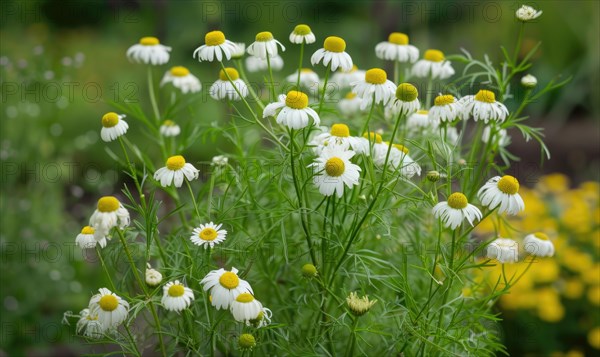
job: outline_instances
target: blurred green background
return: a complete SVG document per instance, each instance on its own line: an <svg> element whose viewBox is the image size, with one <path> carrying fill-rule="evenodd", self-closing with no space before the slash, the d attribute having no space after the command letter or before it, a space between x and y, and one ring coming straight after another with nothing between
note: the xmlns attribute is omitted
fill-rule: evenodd
<svg viewBox="0 0 600 357"><path fill-rule="evenodd" d="M270 30L288 49L283 55L286 63L278 78L295 72L299 49L288 42L288 35L297 23L310 24L318 42L306 48L304 64L329 34L345 38L348 52L359 67L388 66L374 56L374 46L395 31L408 33L412 43L421 49L438 48L450 56L465 48L477 59L487 53L495 64L501 59L500 44L513 50L518 28L513 12L523 3L510 1L481 2L465 1L271 1L98 1L70 2L50 1L1 1L0 79L2 100L0 153L2 172L0 247L2 254L0 355L76 355L88 349L74 334L74 328L61 325L63 311L79 311L103 281L95 257L86 257L74 244L75 236L87 221L96 197L118 191L124 177L107 153L99 137L101 115L112 109L110 102L136 101L149 112L144 66L129 63L124 52L142 36L155 36L172 48L170 64L155 70L155 80L173 65L186 65L202 82L206 90L217 77L218 64L196 62L191 54L201 44L207 31L220 28L234 42L252 43L256 32ZM553 159L539 167L539 148L515 135L512 148L522 158L521 167L531 171L530 184L543 174L557 171L567 174L575 184L588 180L598 181L600 141L600 92L599 3L594 1L541 1L526 3L544 11L541 17L526 27L523 52L542 41L531 72L542 86L552 78L574 76L567 86L529 107L530 125L544 127ZM224 107L209 99L205 89L181 120L183 125L210 124L224 117ZM194 157L207 160L228 148L210 140L193 144ZM144 146L144 135L134 129L127 135L143 149L153 150L150 144ZM515 101L508 100L507 107L515 109ZM254 75L251 79L259 81L262 75Z"/></svg>

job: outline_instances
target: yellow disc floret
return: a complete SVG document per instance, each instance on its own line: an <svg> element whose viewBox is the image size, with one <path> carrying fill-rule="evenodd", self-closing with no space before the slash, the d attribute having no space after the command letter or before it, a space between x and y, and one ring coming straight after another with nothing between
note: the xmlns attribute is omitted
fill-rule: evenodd
<svg viewBox="0 0 600 357"><path fill-rule="evenodd" d="M168 158L166 162L166 166L169 170L176 171L182 169L186 163L184 157L180 155L175 155L177 156L172 156Z"/></svg>
<svg viewBox="0 0 600 357"><path fill-rule="evenodd" d="M93 227L89 226L86 226L82 228L81 233L87 235L94 234L95 230Z"/></svg>
<svg viewBox="0 0 600 357"><path fill-rule="evenodd" d="M113 112L110 112L105 114L102 118L102 126L106 128L110 128L116 126L119 120L119 118L118 114Z"/></svg>
<svg viewBox="0 0 600 357"><path fill-rule="evenodd" d="M324 49L328 51L333 52L340 53L345 51L346 45L345 41L341 38L336 36L330 36L325 39L324 44Z"/></svg>
<svg viewBox="0 0 600 357"><path fill-rule="evenodd" d="M304 36L310 34L311 32L311 30L309 26L304 24L300 24L296 26L293 31L296 35L300 35Z"/></svg>
<svg viewBox="0 0 600 357"><path fill-rule="evenodd" d="M303 109L307 107L308 107L308 96L300 91L295 91L293 90L288 92L285 100L286 106L295 109Z"/></svg>
<svg viewBox="0 0 600 357"><path fill-rule="evenodd" d="M352 92L350 92L346 94L345 99L353 99L357 96L356 93Z"/></svg>
<svg viewBox="0 0 600 357"><path fill-rule="evenodd" d="M218 234L216 230L212 228L208 227L206 228L205 228L199 233L199 237L203 240L208 241L212 241L217 238Z"/></svg>
<svg viewBox="0 0 600 357"><path fill-rule="evenodd" d="M163 122L164 127L165 126L170 126L168 127L174 126L177 124L173 121L168 119Z"/></svg>
<svg viewBox="0 0 600 357"><path fill-rule="evenodd" d="M409 149L404 146L405 145L397 144L393 144L393 147L405 153L406 154L410 153L409 152Z"/></svg>
<svg viewBox="0 0 600 357"><path fill-rule="evenodd" d="M467 207L468 203L467 197L463 194L459 192L455 192L449 196L447 202L450 207L454 209L463 209Z"/></svg>
<svg viewBox="0 0 600 357"><path fill-rule="evenodd" d="M381 135L374 132L371 132L363 134L363 137L369 139L370 142L381 143L383 142Z"/></svg>
<svg viewBox="0 0 600 357"><path fill-rule="evenodd" d="M185 291L184 286L177 284L173 284L175 285L170 286L168 290L168 295L172 297L178 297L183 296Z"/></svg>
<svg viewBox="0 0 600 357"><path fill-rule="evenodd" d="M222 44L225 43L225 36L223 32L219 31L210 31L212 32L208 32L205 36L205 44L209 46L217 46Z"/></svg>
<svg viewBox="0 0 600 357"><path fill-rule="evenodd" d="M114 311L118 306L118 302L117 298L113 295L105 295L100 298L100 299L98 303L101 309L105 311Z"/></svg>
<svg viewBox="0 0 600 357"><path fill-rule="evenodd" d="M535 237L541 240L549 240L548 234L547 236L545 233L541 232L537 232L533 234Z"/></svg>
<svg viewBox="0 0 600 357"><path fill-rule="evenodd" d="M475 100L482 102L489 103L495 103L495 96L494 92L487 90L480 90L475 96Z"/></svg>
<svg viewBox="0 0 600 357"><path fill-rule="evenodd" d="M185 67L181 66L174 66L176 67L172 67L170 71L171 75L178 77L184 77L190 74L189 70Z"/></svg>
<svg viewBox="0 0 600 357"><path fill-rule="evenodd" d="M402 83L397 87L396 94L396 98L404 102L410 102L415 100L418 96L418 92L417 88L413 85L409 83Z"/></svg>
<svg viewBox="0 0 600 357"><path fill-rule="evenodd" d="M274 37L273 36L271 32L265 31L264 32L260 32L256 35L255 40L259 42L265 42L273 40Z"/></svg>
<svg viewBox="0 0 600 357"><path fill-rule="evenodd" d="M237 275L235 273L231 272L224 272L219 279L220 284L224 287L228 289L232 289L236 288L239 284L239 279Z"/></svg>
<svg viewBox="0 0 600 357"><path fill-rule="evenodd" d="M349 137L350 135L348 126L344 124L333 124L331 128L330 133L332 136L341 137Z"/></svg>
<svg viewBox="0 0 600 357"><path fill-rule="evenodd" d="M397 32L394 32L390 34L388 38L388 42L398 45L407 45L409 42L409 38L406 34Z"/></svg>
<svg viewBox="0 0 600 357"><path fill-rule="evenodd" d="M254 299L253 295L249 293L240 293L236 298L236 300L237 302L246 303L252 302Z"/></svg>
<svg viewBox="0 0 600 357"><path fill-rule="evenodd" d="M144 37L140 39L140 44L146 46L152 46L157 45L160 43L158 39L155 37Z"/></svg>
<svg viewBox="0 0 600 357"><path fill-rule="evenodd" d="M445 57L442 51L437 50L433 49L430 49L426 51L424 55L424 59L433 62L439 62L444 61Z"/></svg>
<svg viewBox="0 0 600 357"><path fill-rule="evenodd" d="M328 175L332 177L338 177L342 175L344 173L345 169L345 165L342 159L341 159L337 157L333 157L329 159L328 159L326 163L325 164L325 170Z"/></svg>
<svg viewBox="0 0 600 357"><path fill-rule="evenodd" d="M98 200L97 207L98 211L103 212L112 212L116 211L119 207L120 203L119 203L118 199L113 196L104 196Z"/></svg>
<svg viewBox="0 0 600 357"><path fill-rule="evenodd" d="M517 193L518 193L520 185L519 184L518 180L514 177L509 175L505 175L498 181L497 185L499 190L504 193L506 194L513 195Z"/></svg>
<svg viewBox="0 0 600 357"><path fill-rule="evenodd" d="M450 95L440 95L435 98L434 103L437 106L442 106L454 103L456 101L455 100L454 96Z"/></svg>
<svg viewBox="0 0 600 357"><path fill-rule="evenodd" d="M238 71L234 68L230 67L228 67L224 69L226 70L221 69L219 73L219 79L223 81L229 81L228 77L233 81L239 79L239 75Z"/></svg>
<svg viewBox="0 0 600 357"><path fill-rule="evenodd" d="M365 80L367 83L374 84L384 84L387 80L387 75L385 71L379 68L373 68L368 70L367 70L365 74Z"/></svg>

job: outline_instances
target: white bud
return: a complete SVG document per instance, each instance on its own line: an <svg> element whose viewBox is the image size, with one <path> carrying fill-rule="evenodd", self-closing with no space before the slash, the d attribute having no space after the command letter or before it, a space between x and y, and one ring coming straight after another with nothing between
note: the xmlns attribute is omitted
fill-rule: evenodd
<svg viewBox="0 0 600 357"><path fill-rule="evenodd" d="M219 155L212 158L212 164L216 166L221 166L219 167L226 166L228 163L228 159L226 156L222 155Z"/></svg>
<svg viewBox="0 0 600 357"><path fill-rule="evenodd" d="M516 12L516 17L521 21L525 22L533 20L541 16L542 12L543 11L538 11L536 10L532 7L525 5L521 6Z"/></svg>
<svg viewBox="0 0 600 357"><path fill-rule="evenodd" d="M526 88L534 88L537 84L537 79L533 75L529 74L523 77L522 76L521 82L522 86Z"/></svg>
<svg viewBox="0 0 600 357"><path fill-rule="evenodd" d="M162 280L162 274L156 270L154 269L148 264L148 268L146 270L145 274L146 280L146 284L152 287L157 286Z"/></svg>

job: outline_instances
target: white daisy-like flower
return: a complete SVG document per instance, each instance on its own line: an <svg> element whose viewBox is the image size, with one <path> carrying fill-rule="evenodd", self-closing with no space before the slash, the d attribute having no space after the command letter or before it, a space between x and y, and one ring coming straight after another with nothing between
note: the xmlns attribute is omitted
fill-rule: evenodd
<svg viewBox="0 0 600 357"><path fill-rule="evenodd" d="M406 123L406 127L410 133L414 135L418 134L429 133L437 128L439 122L431 119L428 110L418 110L409 116Z"/></svg>
<svg viewBox="0 0 600 357"><path fill-rule="evenodd" d="M198 61L207 61L211 62L216 59L217 61L221 62L224 57L229 60L232 56L232 54L238 50L236 44L226 39L224 33L220 31L210 31L205 36L205 44L197 48L193 54L193 58L198 57Z"/></svg>
<svg viewBox="0 0 600 357"><path fill-rule="evenodd" d="M527 5L523 5L516 11L516 15L517 19L523 22L527 22L535 19L542 15L542 11L538 11L532 7Z"/></svg>
<svg viewBox="0 0 600 357"><path fill-rule="evenodd" d="M345 124L332 124L331 130L328 130L327 127L321 127L322 133L317 134L308 144L315 147L312 148L316 155L320 155L324 147L331 146L341 146L345 149L349 147L356 151L356 149L362 149L364 145L363 141L359 138L350 136L350 128Z"/></svg>
<svg viewBox="0 0 600 357"><path fill-rule="evenodd" d="M212 158L212 162L211 164L218 167L222 167L227 166L228 162L228 157L223 155L217 155Z"/></svg>
<svg viewBox="0 0 600 357"><path fill-rule="evenodd" d="M352 82L353 83L364 79L365 74L365 70L359 70L357 66L353 65L349 71L340 70L335 72L331 77L330 81L328 81L328 85L333 84L337 85L338 90L345 88L349 88Z"/></svg>
<svg viewBox="0 0 600 357"><path fill-rule="evenodd" d="M550 257L554 255L555 249L553 244L545 233L539 232L527 235L524 239L524 247L525 251L535 256L544 257Z"/></svg>
<svg viewBox="0 0 600 357"><path fill-rule="evenodd" d="M535 87L537 84L537 78L529 73L521 78L521 85L526 88L530 89Z"/></svg>
<svg viewBox="0 0 600 357"><path fill-rule="evenodd" d="M112 141L125 134L129 127L127 123L122 119L126 117L124 115L120 115L114 112L110 112L105 114L102 118L101 123L102 121L101 137L103 141L108 142Z"/></svg>
<svg viewBox="0 0 600 357"><path fill-rule="evenodd" d="M285 51L285 47L277 40L273 36L271 32L265 31L257 34L255 38L255 42L248 46L247 53L253 56L263 59L272 58L278 56L278 46L280 47L282 52Z"/></svg>
<svg viewBox="0 0 600 357"><path fill-rule="evenodd" d="M413 75L420 78L442 79L441 80L451 77L455 72L451 65L450 61L445 60L444 53L438 50L430 49L425 52L424 59L418 61L413 65L412 72Z"/></svg>
<svg viewBox="0 0 600 357"><path fill-rule="evenodd" d="M420 103L418 97L418 92L417 88L413 85L409 83L401 83L396 90L396 99L390 102L392 115L395 117L399 115L409 115L415 112L420 109Z"/></svg>
<svg viewBox="0 0 600 357"><path fill-rule="evenodd" d="M510 144L511 141L506 129L498 129L496 128L494 132L494 142L497 142L500 147L504 147ZM491 132L492 127L489 125L483 129L482 136L482 140L484 143L488 143Z"/></svg>
<svg viewBox="0 0 600 357"><path fill-rule="evenodd" d="M482 120L486 123L489 121L495 121L501 123L505 120L509 113L505 105L496 101L494 92L487 90L481 90L475 95L471 95L461 98L459 102L462 104L462 118L467 120L471 115L475 121Z"/></svg>
<svg viewBox="0 0 600 357"><path fill-rule="evenodd" d="M177 136L179 135L181 131L180 126L175 123L174 121L170 120L165 120L162 124L159 129L159 133L163 136L168 137L172 137Z"/></svg>
<svg viewBox="0 0 600 357"><path fill-rule="evenodd" d="M391 81L387 79L387 75L385 71L379 68L373 68L366 71L365 76L362 80L352 83L351 84L352 92L356 93L358 97L362 99L362 101L360 109L364 110L366 108L374 101L375 104L380 104L387 105L392 98L394 98L397 89L395 84Z"/></svg>
<svg viewBox="0 0 600 357"><path fill-rule="evenodd" d="M235 47L235 49L236 50L232 51L231 56L232 59L241 59L244 55L246 52L246 47L245 43L236 43L238 42L234 43Z"/></svg>
<svg viewBox="0 0 600 357"><path fill-rule="evenodd" d="M217 309L228 309L240 293L253 293L252 289L249 283L244 280L239 278L237 274L238 270L233 266L231 271L226 271L223 268L209 272L201 282L205 291L210 291L211 299L211 304Z"/></svg>
<svg viewBox="0 0 600 357"><path fill-rule="evenodd" d="M356 142L353 147L353 150L358 154L362 154L370 157L372 150L374 157L381 157L382 155L386 156L388 146L384 143L380 134L373 132L367 132L369 133L364 133L362 137L355 138Z"/></svg>
<svg viewBox="0 0 600 357"><path fill-rule="evenodd" d="M520 187L518 180L514 177L509 175L502 176L504 177L497 176L490 179L482 186L478 192L478 197L482 205L491 209L499 207L498 213L503 213L505 212L510 215L515 215L524 210L524 201L518 192Z"/></svg>
<svg viewBox="0 0 600 357"><path fill-rule="evenodd" d="M107 245L107 241L105 236L99 237L97 241L95 234L95 229L90 226L86 226L82 228L81 233L77 235L75 243L82 249L88 249L95 248L96 244L99 244L103 248Z"/></svg>
<svg viewBox="0 0 600 357"><path fill-rule="evenodd" d="M206 224L202 224L198 227L193 230L192 235L190 239L193 243L199 246L203 246L205 248L209 247L212 248L217 244L221 243L226 239L227 231L221 228L222 224L216 225L212 222Z"/></svg>
<svg viewBox="0 0 600 357"><path fill-rule="evenodd" d="M85 336L89 338L98 339L102 337L104 332L104 329L101 323L99 322L97 314L90 314L90 309L86 308L81 311L79 315L80 317L77 323L76 328L77 333Z"/></svg>
<svg viewBox="0 0 600 357"><path fill-rule="evenodd" d="M104 331L109 329L118 327L127 318L128 314L129 306L128 302L110 291L109 289L103 288L99 288L99 294L95 294L90 300L89 305L89 315L96 316Z"/></svg>
<svg viewBox="0 0 600 357"><path fill-rule="evenodd" d="M260 328L269 325L271 322L272 314L271 310L265 307L264 306L256 318L249 320L246 324L250 326L252 326L256 328Z"/></svg>
<svg viewBox="0 0 600 357"><path fill-rule="evenodd" d="M429 117L434 121L439 123L448 122L452 122L458 118L460 118L461 110L461 104L454 96L450 95L441 95L441 94L434 99L434 104L429 110Z"/></svg>
<svg viewBox="0 0 600 357"><path fill-rule="evenodd" d="M338 107L341 113L346 116L351 116L356 114L360 112L360 108L362 103L362 99L357 96L356 93L348 92L338 103Z"/></svg>
<svg viewBox="0 0 600 357"><path fill-rule="evenodd" d="M89 225L94 228L94 235L97 241L101 241L102 237L106 237L111 229L118 226L121 230L130 224L130 215L126 208L120 203L118 199L113 196L105 196L98 199L97 208L90 218Z"/></svg>
<svg viewBox="0 0 600 357"><path fill-rule="evenodd" d="M230 99L228 100L238 101L247 96L249 91L245 82L239 78L239 73L235 68L227 67L225 70L221 69L219 73L219 79L213 83L209 91L211 97L216 100Z"/></svg>
<svg viewBox="0 0 600 357"><path fill-rule="evenodd" d="M356 154L351 150L344 150L344 147L337 145L325 147L320 156L316 158L314 163L307 166L314 169L315 174L312 182L318 187L320 193L326 196L330 196L336 193L338 198L343 196L344 189L344 185L351 189L354 185L358 185L361 168L358 165L351 163L350 159Z"/></svg>
<svg viewBox="0 0 600 357"><path fill-rule="evenodd" d="M201 88L201 84L197 77L191 74L189 70L185 67L181 66L175 66L165 73L161 81L160 86L163 86L168 83L172 83L173 86L181 90L183 94L200 92Z"/></svg>
<svg viewBox="0 0 600 357"><path fill-rule="evenodd" d="M184 177L189 181L193 180L198 178L199 172L192 164L186 162L184 157L180 155L176 155L168 158L166 162L166 166L159 169L155 172L154 177L155 180L159 181L162 187L166 187L173 185L178 188L182 186Z"/></svg>
<svg viewBox="0 0 600 357"><path fill-rule="evenodd" d="M256 320L263 311L263 306L260 301L256 300L252 294L246 292L238 295L231 304L230 310L235 320L239 322L243 322L249 325L251 320Z"/></svg>
<svg viewBox="0 0 600 357"><path fill-rule="evenodd" d="M419 58L419 50L414 46L409 44L409 37L403 33L395 32L390 34L387 41L381 42L375 46L375 50L376 56L380 59L391 61L406 62L414 63Z"/></svg>
<svg viewBox="0 0 600 357"><path fill-rule="evenodd" d="M475 220L481 220L482 214L480 210L473 205L468 203L467 197L463 194L459 192L455 192L448 197L447 201L440 202L434 206L432 211L435 218L440 218L445 227L451 228L453 230L460 226L465 218L471 226L473 226Z"/></svg>
<svg viewBox="0 0 600 357"><path fill-rule="evenodd" d="M308 97L306 94L299 91L292 90L287 93L287 95L280 95L278 98L278 102L271 103L266 106L263 111L263 118L271 116L275 116L277 110L281 109L276 118L277 123L288 127L291 129L301 129L309 125L309 117L312 117L315 126L320 125L320 118L316 111L308 106Z"/></svg>
<svg viewBox="0 0 600 357"><path fill-rule="evenodd" d="M420 176L422 170L419 164L412 159L409 155L409 149L400 144L393 144L390 153L388 160L388 167L393 170L400 169L400 174L405 177L410 178L416 175ZM387 153L389 147L389 143L383 143L380 149L374 150L373 163L380 168L384 166Z"/></svg>
<svg viewBox="0 0 600 357"><path fill-rule="evenodd" d="M290 42L297 44L302 44L303 42L307 44L313 44L316 40L315 36L309 26L305 24L299 24L293 30L289 37Z"/></svg>
<svg viewBox="0 0 600 357"><path fill-rule="evenodd" d="M515 240L507 238L501 238L499 237L487 246L487 252L486 256L490 259L495 259L502 263L514 263L518 261L518 244Z"/></svg>
<svg viewBox="0 0 600 357"><path fill-rule="evenodd" d="M128 49L126 54L129 59L138 63L142 63L156 65L161 65L168 62L170 55L171 47L162 45L156 37L142 37L139 43L132 46Z"/></svg>
<svg viewBox="0 0 600 357"><path fill-rule="evenodd" d="M309 89L313 89L317 91L319 87L319 76L315 72L310 69L306 68L302 68L300 72L300 80L299 84L303 87ZM296 83L298 80L298 70L292 74L286 77L286 81L292 83Z"/></svg>
<svg viewBox="0 0 600 357"><path fill-rule="evenodd" d="M268 70L268 64L267 60L254 56L248 56L245 61L246 67L249 72L255 72L264 71ZM284 65L283 59L279 55L269 58L270 63L272 71L278 71L282 69Z"/></svg>
<svg viewBox="0 0 600 357"><path fill-rule="evenodd" d="M344 71L350 71L353 67L353 63L351 57L345 52L346 44L342 38L334 36L330 36L325 39L323 47L317 50L311 57L311 62L313 66L321 62L325 67L329 66L333 72L339 68Z"/></svg>
<svg viewBox="0 0 600 357"><path fill-rule="evenodd" d="M170 282L163 286L163 296L161 302L165 309L171 311L179 312L189 307L195 298L193 291L188 287L185 286L177 280L173 281L175 282Z"/></svg>
<svg viewBox="0 0 600 357"><path fill-rule="evenodd" d="M148 286L153 287L154 287L161 283L162 279L163 278L161 273L155 269L154 270L148 262L147 267L145 273L145 281Z"/></svg>

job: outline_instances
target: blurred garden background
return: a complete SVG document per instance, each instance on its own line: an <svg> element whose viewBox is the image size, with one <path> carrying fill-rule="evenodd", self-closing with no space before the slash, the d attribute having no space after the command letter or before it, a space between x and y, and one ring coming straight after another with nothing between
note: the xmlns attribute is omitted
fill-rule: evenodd
<svg viewBox="0 0 600 357"><path fill-rule="evenodd" d="M487 53L495 64L502 58L500 44L513 48L519 27L513 13L524 3L511 1L222 1L68 1L51 0L45 1L2 1L0 27L1 141L2 175L0 245L2 263L0 279L0 356L49 356L78 355L90 350L74 333L74 329L61 324L63 312L86 305L90 295L103 279L95 257L86 257L73 241L90 213L97 197L112 193L127 181L99 139L101 116L127 100L149 110L144 66L129 63L124 52L143 36L155 36L172 48L170 65L185 65L202 81L205 89L218 77L218 63L200 66L191 56L209 30L220 29L234 42L252 43L257 32L269 30L287 47L286 58L298 58L286 38L297 23L309 23L318 41L306 50L311 54L329 34L345 38L348 52L361 70L384 64L374 56L374 46L396 30L409 34L411 43L421 49L438 48L450 56L465 48L477 59ZM529 125L542 127L553 158L539 165L540 151L536 143L526 144L519 133L513 133L511 150L523 159L513 167L526 189L526 204L536 209L513 222L527 230L528 224L543 222L557 232L557 258L537 264L511 295L502 298L497 311L503 311L504 339L512 355L591 356L600 352L600 211L599 207L600 131L600 51L598 37L600 30L600 4L595 1L540 1L525 3L543 11L543 15L527 27L523 44L524 53L541 41L531 72L542 86L550 80L572 77L571 83L532 105L526 114L530 116ZM227 114L204 92L190 101L186 125L209 128ZM216 154L227 153L228 147L205 135L188 149L207 161ZM275 77L281 79L295 71L297 63L287 63ZM139 143L145 134L132 130ZM250 78L260 82L261 74Z"/></svg>

